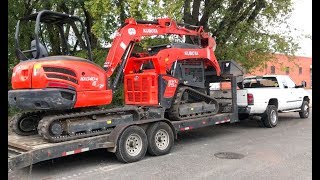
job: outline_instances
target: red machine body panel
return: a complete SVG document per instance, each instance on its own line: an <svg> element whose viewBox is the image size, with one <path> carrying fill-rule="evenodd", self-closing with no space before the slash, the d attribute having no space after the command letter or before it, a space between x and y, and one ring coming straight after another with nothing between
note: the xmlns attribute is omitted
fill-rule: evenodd
<svg viewBox="0 0 320 180"><path fill-rule="evenodd" d="M75 107L82 107L93 106L97 106L105 104L110 104L112 100L112 90L100 90L96 91L82 91L77 93L76 102Z"/></svg>
<svg viewBox="0 0 320 180"><path fill-rule="evenodd" d="M110 104L112 100L112 90L107 90L107 77L104 70L102 68L87 60L73 57L73 60L67 60L71 58L67 56L58 56L53 60L48 59L44 60L23 61L14 68L12 82L13 89L26 89L30 88L35 89L54 88L69 89L77 92L75 107L96 106L106 104Z"/></svg>
<svg viewBox="0 0 320 180"><path fill-rule="evenodd" d="M167 85L165 89L163 97L166 98L172 98L174 96L179 83L179 80L175 78L168 76L163 76L162 78L167 81Z"/></svg>
<svg viewBox="0 0 320 180"><path fill-rule="evenodd" d="M31 82L33 70L33 66L35 62L28 61L30 62L24 62L20 63L14 67L12 75L11 83L13 89L25 89L32 88L32 84Z"/></svg>
<svg viewBox="0 0 320 180"><path fill-rule="evenodd" d="M141 73L131 74L125 75L124 80L125 102L125 104L132 105L158 105L158 74L154 71L156 70L145 70L145 72Z"/></svg>

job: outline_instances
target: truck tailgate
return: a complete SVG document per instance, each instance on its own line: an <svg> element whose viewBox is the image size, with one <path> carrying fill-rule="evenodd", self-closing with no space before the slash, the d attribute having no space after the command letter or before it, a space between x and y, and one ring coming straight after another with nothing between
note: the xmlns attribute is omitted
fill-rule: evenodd
<svg viewBox="0 0 320 180"><path fill-rule="evenodd" d="M244 107L248 105L247 100L247 90L245 89L240 89L238 90L237 91L237 105L241 107Z"/></svg>

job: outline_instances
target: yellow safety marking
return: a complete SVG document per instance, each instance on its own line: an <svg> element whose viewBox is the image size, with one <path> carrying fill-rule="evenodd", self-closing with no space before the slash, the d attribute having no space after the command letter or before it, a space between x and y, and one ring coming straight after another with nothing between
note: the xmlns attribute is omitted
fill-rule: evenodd
<svg viewBox="0 0 320 180"><path fill-rule="evenodd" d="M34 67L34 69L40 69L41 68L41 64L35 64Z"/></svg>

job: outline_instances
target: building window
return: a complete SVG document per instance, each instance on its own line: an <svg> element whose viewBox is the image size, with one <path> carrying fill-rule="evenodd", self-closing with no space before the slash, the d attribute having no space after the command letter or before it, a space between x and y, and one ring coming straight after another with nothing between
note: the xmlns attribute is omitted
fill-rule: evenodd
<svg viewBox="0 0 320 180"><path fill-rule="evenodd" d="M302 74L302 67L299 67L299 74Z"/></svg>
<svg viewBox="0 0 320 180"><path fill-rule="evenodd" d="M271 66L271 74L275 74L275 66Z"/></svg>
<svg viewBox="0 0 320 180"><path fill-rule="evenodd" d="M286 73L288 76L289 72L289 67L286 67Z"/></svg>

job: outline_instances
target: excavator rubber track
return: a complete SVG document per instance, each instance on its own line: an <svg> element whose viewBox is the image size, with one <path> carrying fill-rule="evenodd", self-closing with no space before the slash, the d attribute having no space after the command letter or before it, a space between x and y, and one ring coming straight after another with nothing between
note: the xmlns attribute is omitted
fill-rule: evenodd
<svg viewBox="0 0 320 180"><path fill-rule="evenodd" d="M96 130L87 129L86 131L83 131L79 133L67 133L69 132L59 135L54 135L54 134L50 132L53 124L55 122L57 122L63 125L64 123L70 119L81 119L77 122L82 123L81 118L92 118L92 121L94 121L95 116L104 116L108 117L120 112L123 113L132 114L136 115L134 119L135 120L139 120L140 118L139 111L137 107L120 107L122 108L104 109L87 111L83 112L67 113L63 113L55 115L49 115L44 117L39 121L38 128L38 134L48 141L50 142L54 142L54 143L73 140L83 138L110 133L110 132L113 128L113 127Z"/></svg>
<svg viewBox="0 0 320 180"><path fill-rule="evenodd" d="M44 115L45 111L34 111L32 112L25 112L19 113L15 115L11 118L9 122L9 126L12 130L14 132L19 135L25 136L37 134L37 124L38 122L41 118Z"/></svg>
<svg viewBox="0 0 320 180"><path fill-rule="evenodd" d="M168 114L170 119L173 120L177 121L202 117L204 117L214 115L218 113L219 107L218 101L214 98L200 92L192 88L184 86L180 87L179 87L177 91L176 96L170 109ZM184 92L185 93L189 93L187 94L199 100L201 100L207 104L209 104L213 106L214 110L206 111L200 111L202 112L197 111L193 111L192 104L193 103L187 103L182 100ZM180 110L179 108L184 104L189 105L190 107L190 113L186 115L182 115L180 114Z"/></svg>

